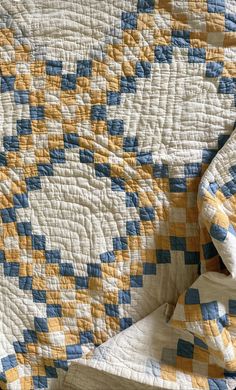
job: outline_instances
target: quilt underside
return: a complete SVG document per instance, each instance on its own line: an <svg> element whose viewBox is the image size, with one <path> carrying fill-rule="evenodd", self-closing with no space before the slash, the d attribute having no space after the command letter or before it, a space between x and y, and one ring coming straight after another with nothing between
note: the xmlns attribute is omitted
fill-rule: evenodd
<svg viewBox="0 0 236 390"><path fill-rule="evenodd" d="M236 136L235 128L236 82L236 0L1 0L0 5L0 390L73 389L192 389L227 390L236 388Z"/></svg>

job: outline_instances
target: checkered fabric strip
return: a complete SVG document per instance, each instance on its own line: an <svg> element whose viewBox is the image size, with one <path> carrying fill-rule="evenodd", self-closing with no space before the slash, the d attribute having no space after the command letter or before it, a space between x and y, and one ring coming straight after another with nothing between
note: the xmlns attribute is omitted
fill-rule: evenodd
<svg viewBox="0 0 236 390"><path fill-rule="evenodd" d="M179 328L191 333L195 337L200 339L199 347L205 349L205 353L209 362L212 361L216 364L221 367L227 372L235 373L236 356L234 330L235 324L235 300L225 296L227 295L235 297L235 291L231 291L227 294L223 291L221 284L221 279L219 285L216 285L217 280L211 280L209 275L210 281L201 277L183 294L179 298L171 323L174 327ZM208 288L208 294L205 293ZM224 297L222 302L222 296Z"/></svg>
<svg viewBox="0 0 236 390"><path fill-rule="evenodd" d="M108 110L120 108L124 95L136 95L140 79L151 79L154 66L165 65L170 66L177 61L177 55L185 56L190 66L204 65L204 75L208 80L216 79L218 95L235 95L236 64L228 53L235 43L235 14L228 13L224 1L187 2L187 8L178 8L176 1L137 1L135 12L121 12L120 31L114 42L108 42L104 46L101 60L93 58L79 59L73 65L74 72L65 71L63 60L32 57L31 42L19 36L4 19L1 24L0 45L2 49L0 91L4 108L10 100L14 110L13 121L9 129L7 119L3 131L0 155L0 172L1 190L0 215L1 219L0 260L3 278L16 280L20 291L30 293L33 305L43 307L43 314L35 314L30 326L26 326L21 337L12 343L12 351L1 359L0 381L3 388L30 389L47 388L49 379L57 377L57 369L67 369L69 361L80 358L87 350L104 342L110 336L132 325L133 320L131 316L122 315L123 306L131 304L131 289L143 288L145 278L157 274L158 267L172 265L177 255L186 266L198 267L201 259L207 259L208 270L219 270L221 261L212 241L218 233L218 225L232 231L226 220L219 224L216 216L217 228L199 232L204 236L204 244L200 251L196 197L199 180L212 159L228 137L229 131L219 133L215 144L202 150L198 161L184 164L180 171L173 172L173 165L157 160L152 150L142 150L138 136L125 134L125 121L119 117L110 119ZM99 254L96 263L87 263L81 272L63 257L59 247L50 247L46 236L41 232L35 233L29 210L31 193L42 191L42 179L53 177L58 166L67 165L69 152L76 150L80 163L93 169L93 178L98 181L109 181L111 191L124 196L126 209L135 215L125 222L125 229L122 235L111 236L112 248ZM116 279L117 287L112 294L105 286ZM163 202L158 201L158 197L166 196L172 205L172 209ZM83 134L81 130L84 125L89 125L90 132L88 136ZM93 299L91 291L101 295L101 302ZM154 246L143 245L157 235ZM54 280L59 289L54 290L48 280ZM93 324L100 321L105 322L105 328ZM128 270L121 273L119 268L126 265ZM221 43L216 48L213 43L215 38ZM67 326L65 319L73 322L73 326ZM71 290L71 299L63 299ZM78 311L86 314L77 318ZM134 173L130 175L130 166Z"/></svg>

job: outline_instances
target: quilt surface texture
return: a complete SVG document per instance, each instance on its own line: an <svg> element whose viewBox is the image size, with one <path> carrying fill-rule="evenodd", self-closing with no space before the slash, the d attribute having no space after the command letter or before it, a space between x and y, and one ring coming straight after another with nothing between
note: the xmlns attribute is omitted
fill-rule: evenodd
<svg viewBox="0 0 236 390"><path fill-rule="evenodd" d="M187 389L232 390L236 388L236 135L234 131L236 115L236 0L0 0L0 390L80 390Z"/></svg>

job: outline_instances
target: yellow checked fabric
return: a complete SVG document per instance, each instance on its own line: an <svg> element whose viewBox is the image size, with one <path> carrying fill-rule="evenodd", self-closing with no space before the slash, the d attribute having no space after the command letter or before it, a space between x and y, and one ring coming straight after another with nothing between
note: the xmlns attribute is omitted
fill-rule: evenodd
<svg viewBox="0 0 236 390"><path fill-rule="evenodd" d="M174 389L226 389L235 369L234 340L230 338L229 321L234 322L236 295L229 293L223 310L219 301L222 294L219 288L214 296L201 294L203 276L197 282L198 274L211 271L220 273L219 280L227 281L226 270L234 277L235 220L234 216L235 168L233 161L233 143L232 133L235 122L236 66L236 9L234 0L131 0L31 1L3 0L0 5L0 309L0 388L15 390L53 389L62 370L67 371L71 363L91 354L94 349L122 331L132 332L132 326L161 305L178 303L171 323L185 333L170 331L173 337L164 336L167 320L161 310L148 321L148 336L153 332L153 321L159 323L156 358L139 360L145 380L138 376L136 381ZM197 207L197 194L200 181L199 202ZM198 329L195 333L193 318ZM106 365L106 356L101 364Z"/></svg>

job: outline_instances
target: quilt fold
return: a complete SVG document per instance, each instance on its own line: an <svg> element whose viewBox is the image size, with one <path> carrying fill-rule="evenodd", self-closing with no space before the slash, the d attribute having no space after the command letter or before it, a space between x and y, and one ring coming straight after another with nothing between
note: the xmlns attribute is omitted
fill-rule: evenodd
<svg viewBox="0 0 236 390"><path fill-rule="evenodd" d="M0 0L0 390L125 389L233 390L236 386L236 135L235 131L236 81L236 0Z"/></svg>
<svg viewBox="0 0 236 390"><path fill-rule="evenodd" d="M188 389L205 389L209 385L221 389L234 389L236 383L234 377L236 370L236 323L235 238L235 203L236 183L234 169L236 165L236 156L235 151L236 133L234 132L226 144L218 153L203 176L199 186L198 200L199 212L199 224L202 230L206 229L212 241L208 241L208 245L213 242L226 268L222 267L222 273L218 268L218 260L216 264L216 272L204 272L208 264L204 257L201 265L202 275L179 297L176 308L164 305L129 329L105 343L95 351L94 355L71 366L64 383L74 389L82 389L83 383L87 382L90 389L118 389L124 386L125 389L141 388ZM166 381L160 367L165 370L166 365L169 378L173 375L182 379L180 384ZM217 378L211 378L207 385L205 374L211 372L215 374ZM168 349L169 354L160 355L160 351ZM114 385L110 374L117 375ZM99 381L97 381L95 370L99 370ZM228 377L228 382L218 378ZM184 356L178 363L178 356ZM139 384L134 384L137 379ZM207 244L203 241L202 246ZM173 349L174 344L177 348Z"/></svg>

